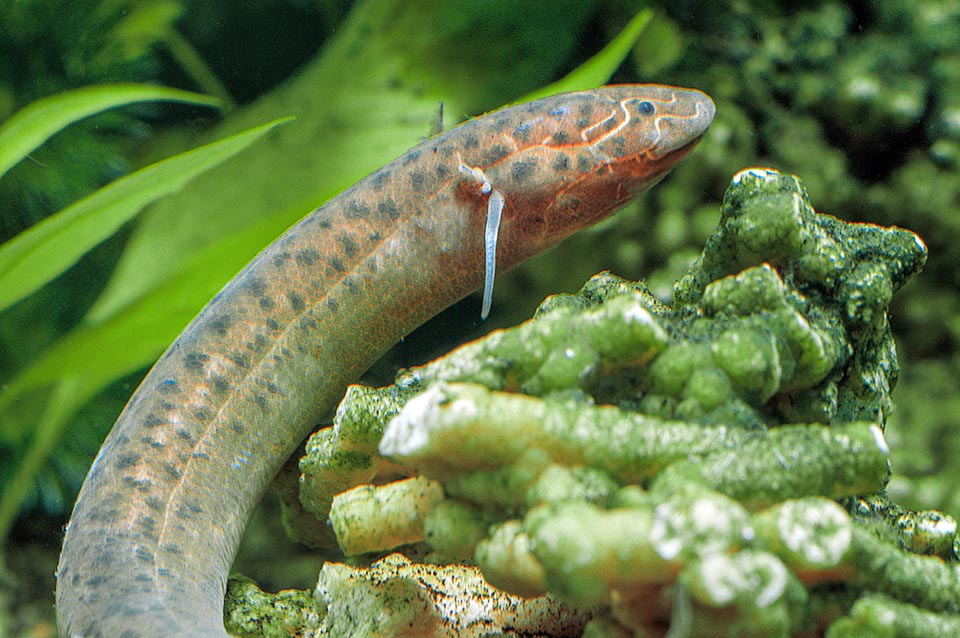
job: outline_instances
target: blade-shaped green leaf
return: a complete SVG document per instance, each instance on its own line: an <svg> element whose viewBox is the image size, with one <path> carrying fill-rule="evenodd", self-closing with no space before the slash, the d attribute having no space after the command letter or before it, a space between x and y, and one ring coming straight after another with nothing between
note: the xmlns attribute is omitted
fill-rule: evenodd
<svg viewBox="0 0 960 638"><path fill-rule="evenodd" d="M515 103L530 101L564 92L584 90L597 87L607 82L626 57L653 16L653 11L646 9L639 12L616 37L599 52L559 80L528 94Z"/></svg>
<svg viewBox="0 0 960 638"><path fill-rule="evenodd" d="M147 205L165 195L178 190L196 176L241 151L274 127L291 119L283 118L230 137L158 162L117 180L32 227L0 247L0 312L21 299L66 270L90 249L108 237Z"/></svg>
<svg viewBox="0 0 960 638"><path fill-rule="evenodd" d="M23 457L19 459L16 469L0 494L0 539L5 539L18 510L21 501L27 493L33 483L35 476L47 461L51 450L59 443L62 427L57 427L75 414L76 406L88 400L91 396L77 397L77 386L83 382L79 379L67 379L58 384L47 400L40 420L36 427L36 435Z"/></svg>
<svg viewBox="0 0 960 638"><path fill-rule="evenodd" d="M76 121L106 110L135 103L158 101L173 101L213 107L220 106L220 100L202 94L166 87L143 84L125 83L93 86L67 91L37 100L18 111L0 126L0 177L57 132Z"/></svg>

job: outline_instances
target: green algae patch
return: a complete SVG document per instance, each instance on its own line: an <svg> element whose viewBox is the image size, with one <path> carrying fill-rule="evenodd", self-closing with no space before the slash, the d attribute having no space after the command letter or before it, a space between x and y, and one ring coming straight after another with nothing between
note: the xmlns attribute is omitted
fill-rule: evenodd
<svg viewBox="0 0 960 638"><path fill-rule="evenodd" d="M285 638L298 635L308 635L309 630L318 626L326 613L322 605L317 603L309 592L288 590L273 594L262 591L251 581L245 578L231 577L228 583L225 605L227 610L224 616L225 627L234 635L246 637L251 636L261 636L265 638Z"/></svg>
<svg viewBox="0 0 960 638"><path fill-rule="evenodd" d="M924 266L927 247L908 230L850 223L814 211L798 178L767 169L748 169L735 176L723 202L720 223L691 269L676 282L671 306L656 300L643 284L597 274L576 294L548 298L532 320L468 344L425 366L402 372L393 387L349 389L332 426L313 435L301 464L299 499L322 530L329 519L356 568L327 564L318 593L328 604L339 600L323 582L335 573L365 582L386 582L417 564L392 555L368 567L362 566L389 551L400 551L434 569L470 569L492 587L484 596L508 595L582 612L573 634L541 632L536 635L635 635L762 636L844 635L905 605L920 627L950 627L960 599L956 521L936 511L910 512L893 504L884 492L892 470L883 430L900 370L886 312L897 290ZM363 586L350 592L353 614L369 603L399 622L421 623L430 611L416 611L432 585L400 577L404 603ZM465 595L451 602L454 615L468 615L478 599ZM422 635L444 635L435 622ZM301 537L324 536L306 529Z"/></svg>

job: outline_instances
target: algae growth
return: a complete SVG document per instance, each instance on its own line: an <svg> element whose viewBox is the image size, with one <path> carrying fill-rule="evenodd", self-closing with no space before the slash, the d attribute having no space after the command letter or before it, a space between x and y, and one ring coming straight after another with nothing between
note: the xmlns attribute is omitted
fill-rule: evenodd
<svg viewBox="0 0 960 638"><path fill-rule="evenodd" d="M721 222L691 270L675 286L672 307L660 303L641 285L604 274L592 278L578 294L549 298L531 321L473 342L426 366L402 373L394 386L378 389L352 386L340 407L333 427L314 434L301 461L299 502L290 503L287 520L298 537L323 546L336 540L343 553L372 560L398 548L421 565L391 555L365 569L326 565L314 600L327 611L303 631L315 636L350 634L356 618L377 618L367 629L394 635L414 619L420 635L457 635L468 631L589 636L664 635L717 636L870 636L951 635L960 620L957 522L940 512L909 512L889 501L884 491L890 476L889 450L883 431L899 369L886 311L894 293L924 266L927 247L909 230L848 223L813 211L800 180L765 168L738 173L724 197ZM496 587L465 587L464 578Z"/></svg>

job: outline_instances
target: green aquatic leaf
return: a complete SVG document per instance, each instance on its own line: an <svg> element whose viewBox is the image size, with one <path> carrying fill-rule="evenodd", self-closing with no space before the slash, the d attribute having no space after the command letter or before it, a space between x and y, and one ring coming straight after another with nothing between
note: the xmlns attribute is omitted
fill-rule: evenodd
<svg viewBox="0 0 960 638"><path fill-rule="evenodd" d="M640 36L653 17L653 11L646 9L636 14L622 31L600 51L561 79L542 88L527 94L515 103L525 102L565 92L591 89L606 83L630 52Z"/></svg>
<svg viewBox="0 0 960 638"><path fill-rule="evenodd" d="M284 118L161 161L115 181L35 225L0 247L0 311L15 303L65 271L85 253L108 237L150 203L180 188L196 176L241 151L274 127L289 120Z"/></svg>
<svg viewBox="0 0 960 638"><path fill-rule="evenodd" d="M62 429L59 424L65 423L73 415L78 404L78 385L82 385L82 379L68 379L61 381L46 400L42 414L36 426L36 434L25 454L17 460L16 470L5 484L0 500L0 543L5 539L16 516L20 503L33 484L34 478L47 462L50 452L59 442Z"/></svg>
<svg viewBox="0 0 960 638"><path fill-rule="evenodd" d="M33 102L17 112L0 126L0 177L25 158L34 150L59 131L73 123L100 112L121 106L137 103L159 101L171 101L213 107L220 106L220 101L212 97L192 92L166 87L132 83L123 83L85 87L56 94Z"/></svg>

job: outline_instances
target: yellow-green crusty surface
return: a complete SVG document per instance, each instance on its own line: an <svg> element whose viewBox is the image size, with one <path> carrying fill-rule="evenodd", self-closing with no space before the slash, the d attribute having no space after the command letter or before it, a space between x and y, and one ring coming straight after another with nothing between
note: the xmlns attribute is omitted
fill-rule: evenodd
<svg viewBox="0 0 960 638"><path fill-rule="evenodd" d="M666 307L639 285L602 273L575 295L550 298L531 322L492 334L399 377L397 385L380 389L352 387L339 409L334 427L315 433L301 462L300 504L319 519L300 534L322 544L327 511L337 538L348 553L406 551L461 571L460 563L475 564L488 582L520 597L547 595L570 623L536 635L661 635L669 626L690 636L774 636L951 635L960 625L960 575L948 561L956 560L956 521L936 511L909 512L885 498L890 449L882 434L899 368L886 316L891 297L926 262L926 246L909 230L848 223L814 211L798 178L767 169L748 169L736 175L725 197L720 224ZM390 608L389 618L402 619L403 601L383 595L388 585L419 587L389 560L349 575L357 596L348 610L340 600L323 622L323 635L348 635L350 614ZM333 572L325 567L318 593L322 609ZM394 479L417 475L374 488L351 486ZM460 614L475 605L465 597Z"/></svg>

